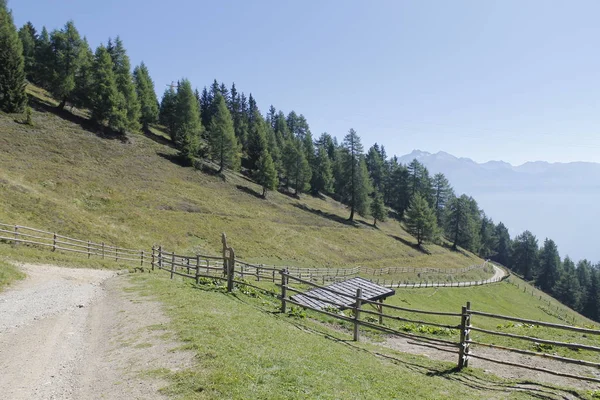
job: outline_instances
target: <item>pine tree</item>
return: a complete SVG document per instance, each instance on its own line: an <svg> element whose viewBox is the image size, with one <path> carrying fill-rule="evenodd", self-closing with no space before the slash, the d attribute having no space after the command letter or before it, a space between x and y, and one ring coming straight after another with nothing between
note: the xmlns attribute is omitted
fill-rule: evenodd
<svg viewBox="0 0 600 400"><path fill-rule="evenodd" d="M369 175L373 183L374 187L378 192L383 193L384 191L384 161L381 156L378 144L376 142L369 150L367 154L365 159L369 173Z"/></svg>
<svg viewBox="0 0 600 400"><path fill-rule="evenodd" d="M545 293L552 293L553 289L560 277L561 261L557 246L553 240L546 238L542 248L539 253L539 268L534 273L537 287L538 285ZM574 267L573 269L573 275L574 273Z"/></svg>
<svg viewBox="0 0 600 400"><path fill-rule="evenodd" d="M373 225L375 228L378 220L384 222L386 218L386 211L385 206L383 201L383 197L380 193L376 192L373 201L371 202L370 209L372 217L374 218Z"/></svg>
<svg viewBox="0 0 600 400"><path fill-rule="evenodd" d="M133 75L138 99L140 103L140 121L144 130L148 130L150 124L156 123L158 120L159 110L155 90L154 83L151 78L148 70L143 61L141 64L134 69Z"/></svg>
<svg viewBox="0 0 600 400"><path fill-rule="evenodd" d="M446 235L453 243L453 249L456 250L458 246L469 249L473 247L472 246L477 229L476 221L473 220L469 198L468 196L463 195L457 198L455 197L450 200L447 207L448 212L446 218Z"/></svg>
<svg viewBox="0 0 600 400"><path fill-rule="evenodd" d="M27 80L35 83L35 63L36 45L38 40L36 30L31 22L28 22L22 26L18 33L23 47L24 64L24 68Z"/></svg>
<svg viewBox="0 0 600 400"><path fill-rule="evenodd" d="M24 66L23 47L15 26L13 22L12 13L8 10L6 2L0 2L0 110L10 113L22 112L24 110L27 100L25 92L26 80Z"/></svg>
<svg viewBox="0 0 600 400"><path fill-rule="evenodd" d="M254 174L255 179L257 183L261 185L263 189L262 197L266 199L268 190L276 190L278 183L277 172L274 164L269 152L265 149L262 153L258 161L257 169Z"/></svg>
<svg viewBox="0 0 600 400"><path fill-rule="evenodd" d="M166 127L173 142L175 142L176 120L177 95L173 87L168 87L170 88L166 89L161 100L160 108L159 113L159 122Z"/></svg>
<svg viewBox="0 0 600 400"><path fill-rule="evenodd" d="M107 123L113 129L118 130L123 126L126 116L125 111L119 108L119 97L112 65L112 61L108 52L105 47L102 45L97 48L95 55L93 73L93 89L90 97L90 101L92 108L92 119L101 125Z"/></svg>
<svg viewBox="0 0 600 400"><path fill-rule="evenodd" d="M552 291L558 300L559 300L564 304L573 309L579 309L581 300L581 288L576 275L575 266L572 260L567 256L563 262L563 268L559 280L558 278Z"/></svg>
<svg viewBox="0 0 600 400"><path fill-rule="evenodd" d="M219 165L219 174L225 167L238 170L240 162L240 150L234 132L234 128L232 119L224 98L221 93L217 93L213 100L214 104L214 113L208 131L208 139L209 151L212 159L216 161Z"/></svg>
<svg viewBox="0 0 600 400"><path fill-rule="evenodd" d="M345 136L343 144L342 162L344 174L343 180L344 182L344 196L351 210L350 212L349 221L353 221L355 211L361 215L365 215L369 209L369 195L372 189L369 179L366 165L363 154L363 148L359 137L354 129L350 129L349 133Z"/></svg>
<svg viewBox="0 0 600 400"><path fill-rule="evenodd" d="M295 188L295 195L297 195L301 192L308 190L311 176L310 173L310 169L300 142L294 138L290 138L285 145L283 153L283 167L286 177L288 186L291 185Z"/></svg>
<svg viewBox="0 0 600 400"><path fill-rule="evenodd" d="M200 110L202 118L202 122L203 126L207 126L210 124L211 114L210 112L213 100L213 97L209 93L206 87L204 87L200 99Z"/></svg>
<svg viewBox="0 0 600 400"><path fill-rule="evenodd" d="M497 238L495 232L495 226L492 219L487 217L484 212L481 218L479 237L480 238L479 247L477 254L484 259L488 259L495 255L495 250L497 247Z"/></svg>
<svg viewBox="0 0 600 400"><path fill-rule="evenodd" d="M249 124L248 131L247 156L247 166L251 171L255 171L258 165L258 161L263 151L264 150L268 150L268 144L267 139L266 124L262 116L257 108L253 106L253 110L251 113L252 117Z"/></svg>
<svg viewBox="0 0 600 400"><path fill-rule="evenodd" d="M52 82L54 63L54 56L50 39L50 35L44 26L36 42L35 53L34 76L35 83L46 89L50 89Z"/></svg>
<svg viewBox="0 0 600 400"><path fill-rule="evenodd" d="M201 117L197 102L190 83L188 79L182 79L179 83L176 97L175 116L175 123L174 140L180 156L185 163L189 165L193 165L193 159L197 156L200 149L200 137L203 132L203 127L201 123Z"/></svg>
<svg viewBox="0 0 600 400"><path fill-rule="evenodd" d="M332 164L327 153L324 146L318 146L313 169L311 181L311 189L313 194L324 193L331 193L333 190L333 175Z"/></svg>
<svg viewBox="0 0 600 400"><path fill-rule="evenodd" d="M80 65L80 55L82 47L82 40L75 26L73 21L68 21L62 30L52 32L50 39L53 52L53 72L50 86L50 90L54 97L60 100L59 109L63 109L67 102L70 101L71 96L75 89L75 77Z"/></svg>
<svg viewBox="0 0 600 400"><path fill-rule="evenodd" d="M396 211L399 221L403 221L405 213L409 206L411 198L410 185L410 177L409 172L406 166L397 163L395 159L391 162L390 175L390 180L389 187L391 192L390 197L390 203Z"/></svg>
<svg viewBox="0 0 600 400"><path fill-rule="evenodd" d="M127 118L124 128L134 132L140 131L140 103L137 94L135 85L131 71L130 61L123 44L119 36L117 36L114 43L109 39L107 50L111 56L117 89L120 94L122 104L120 107L125 109Z"/></svg>
<svg viewBox="0 0 600 400"><path fill-rule="evenodd" d="M538 268L538 244L537 239L530 231L526 231L521 234L516 236L513 245L512 255L510 264L512 269L523 276L527 280L532 280L535 272Z"/></svg>
<svg viewBox="0 0 600 400"><path fill-rule="evenodd" d="M84 37L82 41L79 60L79 67L75 74L75 88L72 94L72 102L76 107L83 108L92 108L92 103L91 96L92 96L94 81L93 83L94 67L94 55L85 37Z"/></svg>
<svg viewBox="0 0 600 400"><path fill-rule="evenodd" d="M422 197L420 193L416 192L411 201L411 204L406 213L406 226L409 233L417 239L417 243L419 246L424 242L429 242L437 240L438 231L435 213L426 200Z"/></svg>
<svg viewBox="0 0 600 400"><path fill-rule="evenodd" d="M439 226L442 226L443 224L444 209L448 201L452 194L452 188L443 173L439 173L434 176L432 186L433 184L434 196L434 210L436 214L436 219Z"/></svg>
<svg viewBox="0 0 600 400"><path fill-rule="evenodd" d="M497 239L497 246L495 250L495 255L491 258L495 261L505 266L508 266L511 256L512 242L508 230L504 224L501 222L495 227L495 235Z"/></svg>

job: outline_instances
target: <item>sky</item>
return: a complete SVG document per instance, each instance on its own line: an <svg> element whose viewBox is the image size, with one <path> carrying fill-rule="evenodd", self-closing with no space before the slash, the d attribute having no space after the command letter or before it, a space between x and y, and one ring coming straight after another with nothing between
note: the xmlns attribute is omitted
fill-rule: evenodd
<svg viewBox="0 0 600 400"><path fill-rule="evenodd" d="M44 25L50 30L62 27L71 18L93 48L119 34L134 65L145 61L160 95L169 83L186 76L199 90L216 79L254 96L264 114L271 104L287 113L292 110L305 116L315 137L326 131L340 139L354 127L366 148L375 143L384 144L388 155L402 155L417 149L431 152L444 151L479 162L502 160L517 166L527 161L571 162L576 161L600 162L600 54L598 50L600 2L539 0L467 1L337 0L277 1L111 0L97 1L65 0L9 0L17 27L30 20L39 31Z"/></svg>

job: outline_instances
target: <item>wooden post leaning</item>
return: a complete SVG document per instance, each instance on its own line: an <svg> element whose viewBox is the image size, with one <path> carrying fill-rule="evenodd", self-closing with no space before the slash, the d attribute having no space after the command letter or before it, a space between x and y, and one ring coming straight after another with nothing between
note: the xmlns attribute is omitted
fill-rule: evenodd
<svg viewBox="0 0 600 400"><path fill-rule="evenodd" d="M287 295L286 291L287 281L288 283L287 274L287 270L282 268L279 272L281 276L281 308L280 312L285 314L287 310L286 309L286 295Z"/></svg>
<svg viewBox="0 0 600 400"><path fill-rule="evenodd" d="M196 267L195 280L196 284L199 284L200 272L200 255L196 255Z"/></svg>
<svg viewBox="0 0 600 400"><path fill-rule="evenodd" d="M230 247L229 250L229 256L227 264L227 291L232 293L234 284L235 262L235 256L234 249Z"/></svg>
<svg viewBox="0 0 600 400"><path fill-rule="evenodd" d="M175 265L175 255L173 251L171 254L171 266L170 275L170 279L173 279L174 275Z"/></svg>
<svg viewBox="0 0 600 400"><path fill-rule="evenodd" d="M356 294L356 301L354 309L354 323L353 340L358 342L359 338L359 324L361 305L362 289L358 287Z"/></svg>
<svg viewBox="0 0 600 400"><path fill-rule="evenodd" d="M155 246L152 246L151 261L151 267L153 271L155 268Z"/></svg>

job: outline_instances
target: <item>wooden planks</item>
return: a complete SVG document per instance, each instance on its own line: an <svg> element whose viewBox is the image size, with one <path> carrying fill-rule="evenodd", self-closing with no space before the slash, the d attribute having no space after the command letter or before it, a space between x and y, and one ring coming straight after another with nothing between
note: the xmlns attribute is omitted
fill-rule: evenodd
<svg viewBox="0 0 600 400"><path fill-rule="evenodd" d="M362 294L361 299L373 301L386 298L395 294L395 290L384 287L363 278L357 277L333 284L322 288L316 288L306 292L307 295L299 294L290 297L297 302L312 308L321 309L328 307L335 307L333 304L337 305L340 309L352 307L355 303L357 290L361 288ZM322 301L318 299L327 300Z"/></svg>

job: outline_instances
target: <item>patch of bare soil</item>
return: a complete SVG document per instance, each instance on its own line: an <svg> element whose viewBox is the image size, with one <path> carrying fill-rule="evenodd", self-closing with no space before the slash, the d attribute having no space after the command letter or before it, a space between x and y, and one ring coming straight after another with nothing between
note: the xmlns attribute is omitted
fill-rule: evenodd
<svg viewBox="0 0 600 400"><path fill-rule="evenodd" d="M165 398L158 390L167 384L145 374L148 370L163 369L176 370L192 366L193 356L190 352L174 351L178 344L174 342L166 328L169 321L162 311L160 303L131 291L127 275L118 275L111 271L63 268L45 265L22 265L29 278L0 295L0 392L3 398L12 399L158 399Z"/></svg>
<svg viewBox="0 0 600 400"><path fill-rule="evenodd" d="M598 384L582 380L572 379L532 370L495 363L481 359L471 358L469 362L469 367L482 369L487 373L503 378L519 380L520 383L500 385L503 390L510 390L523 391L539 395L543 398L557 398L574 399L579 398L575 393L568 390L556 390L553 386L569 387L587 390L598 390ZM554 360L518 354L491 348L472 346L470 352L484 357L531 367L542 368L564 373L600 378L600 371L594 368L564 363ZM457 349L436 345L428 345L421 342L396 336L389 336L382 345L402 352L421 355L437 360L457 363L458 359ZM488 390L490 386L497 385L491 382L479 383Z"/></svg>

